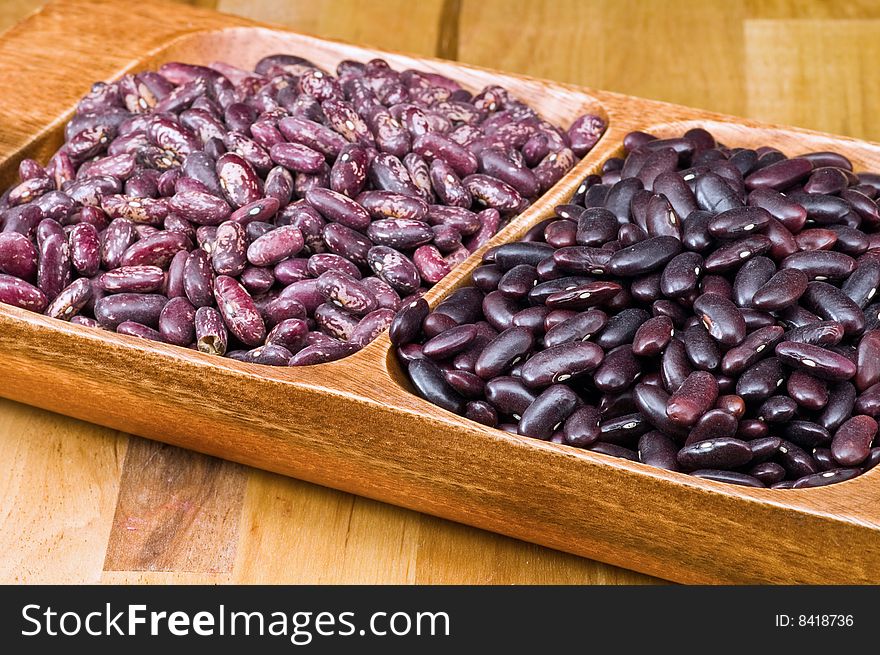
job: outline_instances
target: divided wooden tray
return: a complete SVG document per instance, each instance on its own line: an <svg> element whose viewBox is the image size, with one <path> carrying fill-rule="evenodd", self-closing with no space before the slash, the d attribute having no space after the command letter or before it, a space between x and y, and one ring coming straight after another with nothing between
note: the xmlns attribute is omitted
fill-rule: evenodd
<svg viewBox="0 0 880 655"><path fill-rule="evenodd" d="M410 393L385 335L349 359L322 366L290 369L256 366L70 324L0 305L0 359L3 377L2 396L121 430L436 515L676 581L698 583L880 583L880 467L847 483L809 490L759 490L721 484L486 428L436 407ZM112 78L126 70L149 68L171 60L205 63L219 59L247 67L269 52L294 52L332 69L340 59L384 57L395 66L436 70L473 89L499 82L535 106L547 117L566 124L587 110L606 115L610 127L598 146L552 190L494 238L490 245L517 239L571 195L583 177L621 149L622 136L635 128L670 136L700 124L730 146L774 145L789 154L832 148L849 156L859 169L880 170L880 145L793 128L777 127L695 109L429 59L367 49L257 25L241 19L147 0L135 6L97 1L54 4L0 38L0 78L6 82L0 110L0 184L9 183L22 156L45 157L61 143L63 123L94 77ZM427 295L432 305L468 280L481 255L477 252ZM23 53L15 70L5 63L10 52ZM42 88L57 82L56 92Z"/></svg>

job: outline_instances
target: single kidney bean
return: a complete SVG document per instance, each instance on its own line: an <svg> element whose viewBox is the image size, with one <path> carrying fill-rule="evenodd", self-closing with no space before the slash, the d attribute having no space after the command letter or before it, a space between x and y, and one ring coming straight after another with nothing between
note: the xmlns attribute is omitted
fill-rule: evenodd
<svg viewBox="0 0 880 655"><path fill-rule="evenodd" d="M869 456L871 446L878 429L877 423L872 417L860 415L851 418L843 423L836 431L831 443L831 450L833 458L839 465L848 467L860 465Z"/></svg>
<svg viewBox="0 0 880 655"><path fill-rule="evenodd" d="M731 414L721 409L711 409L703 414L696 422L691 429L685 441L685 445L688 446L701 441L718 438L727 437L733 437L737 434L739 426L737 419Z"/></svg>
<svg viewBox="0 0 880 655"><path fill-rule="evenodd" d="M566 385L554 384L543 391L525 410L519 423L519 433L523 435L541 439L548 440L555 430L571 415L578 403L577 395Z"/></svg>
<svg viewBox="0 0 880 655"><path fill-rule="evenodd" d="M521 376L524 383L531 388L542 388L593 371L599 366L603 359L604 353L600 347L590 342L568 342L551 347L536 354L525 362L522 368Z"/></svg>
<svg viewBox="0 0 880 655"><path fill-rule="evenodd" d="M118 325L116 329L117 333L153 341L161 342L165 342L165 339L161 333L152 328L134 321L124 321Z"/></svg>
<svg viewBox="0 0 880 655"><path fill-rule="evenodd" d="M92 298L92 283L86 278L80 278L75 280L62 290L46 308L45 315L62 320L70 320L81 311Z"/></svg>
<svg viewBox="0 0 880 655"><path fill-rule="evenodd" d="M213 284L215 300L225 323L231 332L243 343L250 346L257 346L265 340L266 333L265 324L251 297L241 284L229 276L220 275L216 277Z"/></svg>
<svg viewBox="0 0 880 655"><path fill-rule="evenodd" d="M752 452L747 443L738 439L726 437L720 437L701 441L683 448L677 455L677 462L684 468L690 470L709 468L723 470L735 469L748 463L752 458Z"/></svg>
<svg viewBox="0 0 880 655"><path fill-rule="evenodd" d="M38 263L38 253L36 248L28 237L18 232L1 232L0 237L0 272L26 281L34 281L37 275Z"/></svg>
<svg viewBox="0 0 880 655"><path fill-rule="evenodd" d="M196 341L195 319L196 315L196 308L184 297L174 297L167 302L160 313L158 322L159 332L168 343L184 347L188 346Z"/></svg>
<svg viewBox="0 0 880 655"><path fill-rule="evenodd" d="M115 330L120 323L127 322L132 322L141 324L151 328L158 327L159 316L167 301L165 296L158 294L120 293L102 297L96 301L94 311L96 320L105 328Z"/></svg>
<svg viewBox="0 0 880 655"><path fill-rule="evenodd" d="M85 277L90 277L96 274L101 264L101 243L98 231L93 225L86 223L80 223L72 227L68 235L69 250L71 263L77 273ZM0 252L2 252L2 245L0 245ZM20 276L26 278L29 276Z"/></svg>
<svg viewBox="0 0 880 655"><path fill-rule="evenodd" d="M195 314L195 324L196 344L199 351L208 354L221 356L226 353L228 340L228 333L221 314L212 307L199 307Z"/></svg>
<svg viewBox="0 0 880 655"><path fill-rule="evenodd" d="M816 377L827 380L836 381L851 379L856 374L856 365L848 359L836 353L821 347L806 343L783 341L777 345L775 349L777 357L788 365L802 370Z"/></svg>
<svg viewBox="0 0 880 655"><path fill-rule="evenodd" d="M716 378L710 373L703 371L695 371L689 375L675 392L670 395L666 410L667 416L677 424L688 426L693 425L706 412L714 405L718 395L718 384Z"/></svg>
<svg viewBox="0 0 880 655"><path fill-rule="evenodd" d="M137 241L126 249L118 263L122 266L156 266L165 269L179 250L189 250L191 243L188 237L176 232L156 232Z"/></svg>
<svg viewBox="0 0 880 655"><path fill-rule="evenodd" d="M136 265L134 266L123 266L102 274L99 278L99 283L104 290L113 293L120 292L143 293L149 293L161 291L165 283L165 272L157 266L146 266Z"/></svg>

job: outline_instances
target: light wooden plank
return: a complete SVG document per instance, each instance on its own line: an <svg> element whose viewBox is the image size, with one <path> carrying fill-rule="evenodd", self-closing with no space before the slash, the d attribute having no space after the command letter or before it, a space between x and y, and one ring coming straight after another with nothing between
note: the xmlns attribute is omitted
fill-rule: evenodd
<svg viewBox="0 0 880 655"><path fill-rule="evenodd" d="M249 480L243 515L238 555L233 578L237 583L277 583L300 584L335 583L408 583L414 580L420 514L311 484L255 470Z"/></svg>
<svg viewBox="0 0 880 655"><path fill-rule="evenodd" d="M645 584L659 581L651 577L535 545L424 515L421 524L416 584Z"/></svg>
<svg viewBox="0 0 880 655"><path fill-rule="evenodd" d="M880 123L877 119L877 108L880 104L880 77L877 73L877 63L880 59L880 20L750 20L745 22L748 114L754 118L875 140L880 139Z"/></svg>
<svg viewBox="0 0 880 655"><path fill-rule="evenodd" d="M162 571L106 571L101 575L100 583L116 585L124 584L139 585L206 585L229 584L231 580L230 574L226 573L179 572L175 571L170 572Z"/></svg>
<svg viewBox="0 0 880 655"><path fill-rule="evenodd" d="M719 111L741 113L745 106L742 61L742 30L743 6L741 0L711 0L696 2L689 0L621 0L613 2L602 0L463 0L459 37L459 58L463 61L512 71Z"/></svg>
<svg viewBox="0 0 880 655"><path fill-rule="evenodd" d="M360 44L431 56L436 53L439 34L439 19L443 9L443 0L370 0L313 0L306 2L291 0L219 0L217 9L257 20L285 25L304 32Z"/></svg>
<svg viewBox="0 0 880 655"><path fill-rule="evenodd" d="M0 583L54 583L97 582L100 578L107 542L111 528L123 459L126 451L127 438L114 431L6 400L0 400L0 459L4 466L0 486Z"/></svg>
<svg viewBox="0 0 880 655"><path fill-rule="evenodd" d="M117 505L104 568L109 570L201 572L220 573L231 570L235 555L239 522L245 487L246 469L238 465L192 452L137 438L132 438L122 474Z"/></svg>

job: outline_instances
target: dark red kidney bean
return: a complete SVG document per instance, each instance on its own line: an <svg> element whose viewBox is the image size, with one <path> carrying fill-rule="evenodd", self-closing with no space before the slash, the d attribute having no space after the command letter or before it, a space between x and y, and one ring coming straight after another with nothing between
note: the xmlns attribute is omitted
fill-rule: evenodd
<svg viewBox="0 0 880 655"><path fill-rule="evenodd" d="M447 359L467 349L474 341L477 335L477 329L472 323L456 326L433 337L423 344L423 352L425 356L437 360Z"/></svg>
<svg viewBox="0 0 880 655"><path fill-rule="evenodd" d="M632 413L604 420L600 425L600 441L605 443L626 446L635 445L636 439L652 428L639 413Z"/></svg>
<svg viewBox="0 0 880 655"><path fill-rule="evenodd" d="M837 240L837 234L830 229L813 228L801 231L795 238L800 250L804 251L825 250L829 250L833 248Z"/></svg>
<svg viewBox="0 0 880 655"><path fill-rule="evenodd" d="M715 213L721 212L744 206L742 198L733 190L724 179L715 173L709 172L696 178L694 192L698 208Z"/></svg>
<svg viewBox="0 0 880 655"><path fill-rule="evenodd" d="M792 254L784 259L781 263L781 269L798 269L805 273L809 278L814 280L841 279L850 275L856 269L856 263L853 258L842 253L827 251L805 251Z"/></svg>
<svg viewBox="0 0 880 655"><path fill-rule="evenodd" d="M677 328L687 327L697 319L692 319L681 304L667 299L661 299L653 302L651 306L652 315L657 316L668 316Z"/></svg>
<svg viewBox="0 0 880 655"><path fill-rule="evenodd" d="M859 342L857 353L857 371L854 380L857 389L861 392L880 381L880 330L871 330L863 335Z"/></svg>
<svg viewBox="0 0 880 655"><path fill-rule="evenodd" d="M474 372L482 378L487 380L501 374L507 369L523 359L531 350L534 344L534 337L528 329L520 327L511 327L502 332L485 346L476 362Z"/></svg>
<svg viewBox="0 0 880 655"><path fill-rule="evenodd" d="M576 286L572 289L568 289L556 292L547 297L545 303L549 309L565 309L582 310L605 303L619 293L622 287L618 284L613 282L595 281Z"/></svg>
<svg viewBox="0 0 880 655"><path fill-rule="evenodd" d="M367 262L377 276L396 290L404 294L412 293L419 287L420 279L420 272L416 264L398 251L385 246L375 246L368 251Z"/></svg>
<svg viewBox="0 0 880 655"><path fill-rule="evenodd" d="M441 369L434 363L426 359L417 359L409 363L408 368L409 377L419 395L435 405L452 412L461 414L464 410L465 402L461 395L450 386L445 380Z"/></svg>
<svg viewBox="0 0 880 655"><path fill-rule="evenodd" d="M861 333L865 325L865 318L862 309L838 288L828 283L815 281L809 283L801 299L801 304L807 309L814 312L822 318L838 322L843 326L846 336Z"/></svg>
<svg viewBox="0 0 880 655"><path fill-rule="evenodd" d="M839 196L848 203L856 214L860 216L865 226L874 227L880 223L880 212L876 203L872 198L876 198L876 190L873 196L868 196L863 189L853 188L843 190Z"/></svg>
<svg viewBox="0 0 880 655"><path fill-rule="evenodd" d="M612 212L617 218L620 224L626 223L630 221L630 207L633 196L639 191L643 190L643 186L640 180L632 178L625 178L617 182L608 191L604 203L604 208Z"/></svg>
<svg viewBox="0 0 880 655"><path fill-rule="evenodd" d="M636 300L646 303L652 303L661 298L660 282L661 280L661 273L656 272L633 280L630 285L630 292Z"/></svg>
<svg viewBox="0 0 880 655"><path fill-rule="evenodd" d="M710 469L725 470L734 469L747 464L752 458L752 453L747 443L738 439L726 437L720 437L701 441L683 448L678 452L677 459L680 466L687 470Z"/></svg>
<svg viewBox="0 0 880 655"><path fill-rule="evenodd" d="M871 244L870 238L859 230L853 227L842 225L834 225L829 228L836 236L835 246L837 250L853 256L861 255L866 252Z"/></svg>
<svg viewBox="0 0 880 655"><path fill-rule="evenodd" d="M632 461L639 461L637 452L629 448L615 444L607 443L600 441L587 448L592 452L596 452L610 456L625 459Z"/></svg>
<svg viewBox="0 0 880 655"><path fill-rule="evenodd" d="M645 228L649 236L671 236L680 239L680 222L679 218L666 198L658 195L653 195L647 202L645 213Z"/></svg>
<svg viewBox="0 0 880 655"><path fill-rule="evenodd" d="M843 423L836 431L831 443L831 452L834 459L839 465L846 467L856 466L864 462L870 453L871 446L878 429L876 420L868 416L860 415L851 418Z"/></svg>
<svg viewBox="0 0 880 655"><path fill-rule="evenodd" d="M666 413L669 396L664 390L656 386L639 383L634 388L633 396L637 409L655 429L673 438L681 438L687 434L687 430L673 422Z"/></svg>
<svg viewBox="0 0 880 655"><path fill-rule="evenodd" d="M780 326L768 326L751 332L741 343L727 351L722 359L721 366L724 373L728 375L737 375L755 363L767 353L772 352L776 345L782 340L784 332Z"/></svg>
<svg viewBox="0 0 880 655"><path fill-rule="evenodd" d="M96 275L101 263L100 253L101 245L98 231L93 225L86 223L80 223L72 227L68 236L70 260L76 272L85 277L90 277ZM25 255L23 259L19 254L19 262L29 264L31 260ZM28 279L32 276L29 270L25 270L21 277ZM0 258L4 249L2 243L2 235L0 235ZM0 271L5 267L0 261Z"/></svg>
<svg viewBox="0 0 880 655"><path fill-rule="evenodd" d="M539 283L528 293L528 300L530 304L544 304L551 295L560 291L573 289L580 285L588 283L594 280L594 278L585 276L564 276L560 275L548 280Z"/></svg>
<svg viewBox="0 0 880 655"><path fill-rule="evenodd" d="M703 371L695 371L688 376L681 385L669 398L666 409L667 416L675 423L684 426L691 426L704 414L712 408L718 396L718 384L716 378L710 373Z"/></svg>
<svg viewBox="0 0 880 655"><path fill-rule="evenodd" d="M833 381L848 380L856 374L856 365L845 357L822 347L806 343L783 341L776 346L775 351L780 360L792 367L806 372L818 378Z"/></svg>
<svg viewBox="0 0 880 655"><path fill-rule="evenodd" d="M853 478L860 474L860 469L847 469L834 469L815 473L801 477L793 483L792 488L798 489L818 487L845 481Z"/></svg>
<svg viewBox="0 0 880 655"><path fill-rule="evenodd" d="M255 347L264 342L266 334L265 324L251 297L243 286L232 277L221 275L216 277L213 285L214 295L218 308L229 331L244 344Z"/></svg>
<svg viewBox="0 0 880 655"><path fill-rule="evenodd" d="M579 401L577 396L567 385L554 384L543 391L525 410L519 423L518 432L522 435L547 440L551 437L553 433L573 412Z"/></svg>
<svg viewBox="0 0 880 655"><path fill-rule="evenodd" d="M158 327L158 322L161 311L167 302L167 297L157 294L120 293L103 297L97 300L94 311L96 320L105 328L115 330L119 324L128 321L139 323L153 328Z"/></svg>
<svg viewBox="0 0 880 655"><path fill-rule="evenodd" d="M646 189L651 189L657 177L661 174L673 171L677 168L678 160L678 154L671 148L663 148L652 152L648 155L640 169L637 176L642 182Z"/></svg>
<svg viewBox="0 0 880 655"><path fill-rule="evenodd" d="M684 252L675 256L663 269L660 280L660 289L664 296L672 298L682 297L696 290L699 278L702 271L703 259L698 253L690 252Z"/></svg>
<svg viewBox="0 0 880 655"><path fill-rule="evenodd" d="M572 273L589 273L593 275L602 275L607 273L613 253L605 249L585 246L569 246L558 249L551 257L559 270Z"/></svg>
<svg viewBox="0 0 880 655"><path fill-rule="evenodd" d="M548 330L543 339L544 347L549 348L571 342L585 341L603 329L609 320L606 313L597 309L591 309L584 312L578 313Z"/></svg>
<svg viewBox="0 0 880 655"><path fill-rule="evenodd" d="M845 217L851 210L851 206L844 200L835 196L819 194L812 194L793 191L786 194L789 198L803 207L807 212L808 219L820 224L834 224L845 223Z"/></svg>
<svg viewBox="0 0 880 655"><path fill-rule="evenodd" d="M816 345L825 346L836 345L843 339L844 333L844 329L842 325L835 321L817 321L807 325L793 328L786 332L785 336L785 340Z"/></svg>
<svg viewBox="0 0 880 655"><path fill-rule="evenodd" d="M656 356L663 352L669 344L675 333L672 321L668 317L658 316L650 319L639 326L633 339L632 346L633 353L639 356L649 357Z"/></svg>
<svg viewBox="0 0 880 655"><path fill-rule="evenodd" d="M563 343L546 349L534 355L523 364L521 376L524 383L531 388L541 388L592 372L599 366L603 359L605 353L596 345L589 342L575 342ZM480 374L480 359L476 370Z"/></svg>
<svg viewBox="0 0 880 655"><path fill-rule="evenodd" d="M484 401L469 401L465 409L464 416L469 419L490 427L494 427L497 425L498 417L493 407Z"/></svg>
<svg viewBox="0 0 880 655"><path fill-rule="evenodd" d="M775 163L756 171L745 178L746 187L750 190L761 188L768 188L776 190L783 190L805 179L813 171L813 165L809 160L802 158L792 158Z"/></svg>
<svg viewBox="0 0 880 655"><path fill-rule="evenodd" d="M624 276L642 275L661 268L671 261L682 249L681 241L674 237L668 236L656 236L616 251L612 256L608 266L610 271L613 275Z"/></svg>
<svg viewBox="0 0 880 655"><path fill-rule="evenodd" d="M785 376L782 364L778 358L771 357L762 360L745 370L739 378L736 384L736 393L747 402L755 402L762 401L771 396L784 381Z"/></svg>
<svg viewBox="0 0 880 655"><path fill-rule="evenodd" d="M776 267L772 259L762 256L751 258L740 268L735 277L732 289L732 300L740 307L754 307L753 300L755 293L772 278L776 271Z"/></svg>
<svg viewBox="0 0 880 655"><path fill-rule="evenodd" d="M766 253L773 244L767 236L758 234L742 238L735 241L725 243L705 258L705 269L709 272L715 273L728 271L741 265L751 258Z"/></svg>
<svg viewBox="0 0 880 655"><path fill-rule="evenodd" d="M718 438L731 438L735 436L739 425L737 419L732 414L720 409L710 409L699 418L691 428L683 445L688 446L701 441Z"/></svg>
<svg viewBox="0 0 880 655"><path fill-rule="evenodd" d="M517 299L523 298L533 289L537 282L537 273L536 268L527 264L523 264L514 267L506 272L498 282L497 289L503 294L508 297Z"/></svg>
<svg viewBox="0 0 880 655"><path fill-rule="evenodd" d="M852 414L857 393L853 384L849 382L840 382L830 388L828 400L823 410L815 420L830 432L834 432Z"/></svg>
<svg viewBox="0 0 880 655"><path fill-rule="evenodd" d="M717 369L721 362L721 355L716 340L711 337L703 325L699 324L686 329L682 337L687 357L692 366L701 370L713 371Z"/></svg>
<svg viewBox="0 0 880 655"><path fill-rule="evenodd" d="M744 440L749 441L764 438L769 434L769 427L765 422L755 419L744 418L740 420L737 430L736 436Z"/></svg>
<svg viewBox="0 0 880 655"><path fill-rule="evenodd" d="M750 233L762 231L770 221L771 217L770 213L763 208L752 206L734 208L717 214L709 221L708 230L713 237L726 239L746 236Z"/></svg>
<svg viewBox="0 0 880 655"><path fill-rule="evenodd" d="M807 211L800 205L780 193L768 188L759 188L749 193L748 202L750 206L758 207L765 210L791 232L796 233L802 229L807 219Z"/></svg>
<svg viewBox="0 0 880 655"><path fill-rule="evenodd" d="M557 249L576 245L577 229L577 224L571 220L558 220L552 222L545 228L544 235L545 241Z"/></svg>
<svg viewBox="0 0 880 655"><path fill-rule="evenodd" d="M818 151L799 155L799 158L808 160L816 167L824 167L831 166L848 171L853 171L853 166L849 159L839 153L823 151Z"/></svg>
<svg viewBox="0 0 880 655"><path fill-rule="evenodd" d="M164 339L169 343L184 347L188 346L196 341L195 323L196 309L185 297L176 297L169 300L165 305L159 315L158 324L159 331Z"/></svg>
<svg viewBox="0 0 880 655"><path fill-rule="evenodd" d="M559 325L578 315L578 312L570 310L549 310L545 317L543 329L545 333L548 332ZM598 312L602 310L594 310Z"/></svg>
<svg viewBox="0 0 880 655"><path fill-rule="evenodd" d="M749 469L748 474L757 479L767 486L777 483L783 480L786 474L785 469L780 465L774 462L760 462Z"/></svg>
<svg viewBox="0 0 880 655"><path fill-rule="evenodd" d="M599 438L601 433L599 425L600 417L599 410L594 406L584 405L574 410L564 423L563 429L564 443L575 447L584 448L594 444Z"/></svg>
<svg viewBox="0 0 880 655"><path fill-rule="evenodd" d="M813 422L800 420L794 420L786 423L778 427L780 436L808 451L812 451L815 447L825 444L831 439L831 435L821 426Z"/></svg>
<svg viewBox="0 0 880 655"><path fill-rule="evenodd" d="M707 211L697 210L688 215L683 222L682 229L682 241L685 247L689 250L697 252L702 252L711 246L714 241L708 230L708 224L714 214Z"/></svg>
<svg viewBox="0 0 880 655"><path fill-rule="evenodd" d="M722 296L712 293L707 293L698 297L694 302L693 308L711 336L723 345L733 346L739 343L745 338L746 332L745 322L739 310L733 302Z"/></svg>
<svg viewBox="0 0 880 655"><path fill-rule="evenodd" d="M743 417L746 409L745 404L742 398L734 394L725 394L727 395L722 395L716 400L715 407L724 411L739 419Z"/></svg>
<svg viewBox="0 0 880 655"><path fill-rule="evenodd" d="M641 363L633 355L631 344L623 344L609 351L593 374L593 382L598 389L606 393L618 393L628 389L642 373Z"/></svg>
<svg viewBox="0 0 880 655"><path fill-rule="evenodd" d="M474 269L471 275L473 283L480 291L487 293L495 289L499 280L504 272L497 266L493 264L485 264Z"/></svg>
<svg viewBox="0 0 880 655"><path fill-rule="evenodd" d="M809 280L803 272L797 269L785 269L778 272L756 291L752 300L753 307L768 311L773 311L785 308L797 302L807 289Z"/></svg>
<svg viewBox="0 0 880 655"><path fill-rule="evenodd" d="M776 322L776 317L769 313L749 308L742 308L740 311L746 323L747 329L749 332L764 327L773 326Z"/></svg>
<svg viewBox="0 0 880 655"><path fill-rule="evenodd" d="M697 477L723 483L749 487L764 488L765 484L757 478L747 474L733 471L710 469L700 469L689 472L691 476Z"/></svg>
<svg viewBox="0 0 880 655"><path fill-rule="evenodd" d="M485 399L492 404L500 414L514 417L518 420L529 406L533 403L537 396L523 384L519 378L504 376L491 378L485 385Z"/></svg>
<svg viewBox="0 0 880 655"><path fill-rule="evenodd" d="M485 388L485 382L480 378L469 371L444 369L443 374L446 381L449 385L464 397L470 399L483 399Z"/></svg>
<svg viewBox="0 0 880 655"><path fill-rule="evenodd" d="M783 440L777 452L777 458L780 464L785 468L789 475L800 478L817 472L817 465L807 452L798 446L790 442Z"/></svg>
<svg viewBox="0 0 880 655"><path fill-rule="evenodd" d="M880 416L880 383L866 390L856 398L854 407L856 412L874 417Z"/></svg>
<svg viewBox="0 0 880 655"><path fill-rule="evenodd" d="M610 318L601 333L597 335L595 342L606 351L623 344L632 342L639 327L652 317L645 310L638 308L629 308L621 311Z"/></svg>
<svg viewBox="0 0 880 655"><path fill-rule="evenodd" d="M36 280L38 266L38 252L29 238L17 232L2 232L0 236L0 272L24 280Z"/></svg>
<svg viewBox="0 0 880 655"><path fill-rule="evenodd" d="M448 315L458 324L469 323L475 323L481 320L481 307L484 302L484 295L473 287L466 286L459 288L438 304L434 313Z"/></svg>
<svg viewBox="0 0 880 655"><path fill-rule="evenodd" d="M599 246L611 240L616 236L619 225L616 216L607 209L598 207L588 209L577 218L577 227L576 240L579 245L590 246Z"/></svg>
<svg viewBox="0 0 880 655"><path fill-rule="evenodd" d="M639 461L645 464L672 471L680 470L676 457L678 450L678 446L670 437L656 430L653 430L644 434L639 438L638 449Z"/></svg>
<svg viewBox="0 0 880 655"><path fill-rule="evenodd" d="M763 402L758 411L758 418L769 423L785 423L793 418L797 410L797 404L793 399L786 396L772 396Z"/></svg>
<svg viewBox="0 0 880 655"><path fill-rule="evenodd" d="M677 339L673 339L663 352L663 355L660 360L660 372L663 382L663 386L668 393L673 393L680 387L692 370L689 359L686 352L684 343Z"/></svg>

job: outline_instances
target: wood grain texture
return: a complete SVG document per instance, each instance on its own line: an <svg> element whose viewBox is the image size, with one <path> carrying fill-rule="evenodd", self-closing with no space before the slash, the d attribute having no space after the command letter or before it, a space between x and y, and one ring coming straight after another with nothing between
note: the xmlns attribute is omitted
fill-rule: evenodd
<svg viewBox="0 0 880 655"><path fill-rule="evenodd" d="M244 468L233 463L138 438L131 438L120 483L115 515L104 567L108 571L167 571L220 573L230 571L235 557L235 548L246 481Z"/></svg>
<svg viewBox="0 0 880 655"><path fill-rule="evenodd" d="M215 532L216 540L199 546L201 553L235 552L231 573L100 571L108 545L120 477L128 479L119 498L138 491L135 477L120 465L127 438L107 430L5 401L0 406L0 453L15 453L16 470L27 470L18 485L0 485L0 510L4 531L8 523L24 536L6 538L0 564L2 581L205 582L568 582L625 583L650 581L646 576L322 487L249 469L237 533ZM221 9L323 35L428 54L459 57L472 62L734 112L779 112L776 120L799 121L798 106L820 109L812 126L861 136L877 127L866 110L860 122L845 122L855 109L805 85L752 102L756 93L780 82L775 68L760 53L778 35L800 55L780 51L781 61L794 78L829 79L805 70L816 63L807 53L812 33L798 26L804 18L832 20L834 34L876 48L870 41L872 26L859 19L878 17L878 6L873 2L712 1L704 3L645 2L620 5L598 1L503 3L494 0L429 3L435 22L402 21L376 25L357 6L400 7L400 3L314 2L221 2ZM44 94L0 123L0 157L28 144L43 119L48 134L58 127L51 120L78 98L93 77L108 76L130 64L133 51L158 48L155 38L195 26L227 24L232 19L194 12L152 12L146 3L134 13L154 26L150 32L135 30L108 49L106 28L99 48L85 28L75 51L89 54L91 70L69 70L61 59L63 74L52 78L58 94ZM598 512L605 520L585 527L597 536L591 552L603 559L646 570L662 571L657 562L676 559L674 526L660 526L663 535L647 546L641 536L606 525L627 494L622 492L605 502L595 468L611 472L613 487L625 490L637 480L653 511L663 513L671 502L683 503L681 517L702 506L702 495L688 490L683 499L666 496L666 483L655 486L622 473L604 457L581 462L578 476L568 481L599 496ZM241 425L241 431L267 438L267 456L299 455L336 432L346 438L335 447L352 454L348 440L364 439L366 446L392 447L361 426L331 421L323 435L304 434L282 420L283 426ZM65 475L91 475L110 501L86 509L78 489L54 488L50 496L41 491L42 468L58 466L58 441L44 440L44 424L57 424L65 446L79 438L89 446L64 452ZM829 548L856 553L848 566L832 571L842 579L870 579L872 571L863 564L879 546L853 518L844 530L817 528L813 534ZM0 41L0 67L24 65L43 72L59 53L43 44L60 40L53 22L31 48L32 33L15 30ZM857 52L823 43L822 65L836 72L833 81L871 101L876 75L872 65L848 66ZM421 483L407 473L405 456L395 469L399 484L370 484L358 478L358 469L326 452L342 486L372 496L407 493ZM527 479L549 454L489 439L481 463L488 471L516 456L519 475ZM713 551L726 546L712 530L695 530L691 539L706 541L692 565L706 572L719 567ZM147 355L158 382L139 391L174 417L174 400L161 393L163 361ZM876 509L876 493L853 505L847 494L831 493L822 501L840 513ZM778 513L762 506L736 536L747 544L756 539L756 526L775 520ZM450 434L451 445L435 456L452 457L471 440L441 420L432 429ZM771 540L756 564L768 567L799 550ZM464 487L458 501L502 502L488 493L491 482ZM249 374L223 372L216 387L241 392L253 381ZM456 490L440 489L447 499L419 499L420 508L448 515ZM12 2L0 4L0 27L15 18L39 3ZM520 525L504 525L479 512L466 519L539 540ZM217 449L243 446L237 434L212 435L209 423L197 421L195 429L218 439ZM296 473L307 479L328 482L314 466L300 461ZM169 447L165 451L176 470L193 455ZM172 534L187 527L170 512L159 527ZM83 416L68 400L47 399L44 405ZM733 563L725 579L748 582L750 572ZM721 511L730 504L715 490L708 492L709 508ZM126 415L103 408L100 420L122 426ZM154 476L143 482L147 495L160 494L162 481ZM407 429L383 415L370 423L384 429ZM9 360L17 375L34 374L26 360ZM775 581L800 581L811 572L789 570ZM793 530L815 522L811 510L787 526ZM72 383L57 392L72 394L83 372L71 369ZM105 1L78 4L98 14L99 29ZM181 432L169 437L192 447L204 447ZM159 430L142 421L138 431L160 438ZM0 337L25 336L3 322ZM61 350L82 344L65 337L55 343ZM400 396L409 413L419 411L420 403ZM34 422L7 419L24 412L41 418ZM554 450L552 472L568 470ZM20 399L41 389L22 386L14 391ZM677 572L668 575L694 581L711 579ZM188 367L196 380L205 377L203 366ZM48 358L38 363L46 373L55 369ZM272 384L279 394L292 393L285 384ZM478 468L476 463L455 478L459 481ZM444 285L444 290L462 279L463 271ZM614 541L616 548L602 548L601 539ZM250 453L241 460L261 463ZM796 136L786 147L799 146ZM332 398L322 409L335 408ZM637 494L629 502L644 502Z"/></svg>

